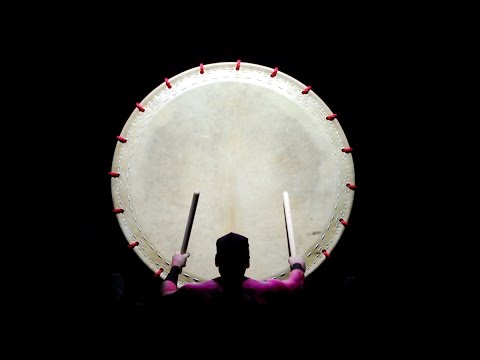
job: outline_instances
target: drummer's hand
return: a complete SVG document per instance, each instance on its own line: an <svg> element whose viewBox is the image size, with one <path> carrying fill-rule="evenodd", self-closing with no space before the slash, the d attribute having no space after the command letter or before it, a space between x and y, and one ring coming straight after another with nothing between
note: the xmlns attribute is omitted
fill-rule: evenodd
<svg viewBox="0 0 480 360"><path fill-rule="evenodd" d="M172 265L170 266L177 266L181 268L185 267L186 265L187 258L190 256L190 253L181 254L180 251L176 251L172 258Z"/></svg>
<svg viewBox="0 0 480 360"><path fill-rule="evenodd" d="M290 257L289 257L288 261L291 267L292 266L296 263L300 264L303 268L305 272L305 262L302 257L296 256L292 256Z"/></svg>

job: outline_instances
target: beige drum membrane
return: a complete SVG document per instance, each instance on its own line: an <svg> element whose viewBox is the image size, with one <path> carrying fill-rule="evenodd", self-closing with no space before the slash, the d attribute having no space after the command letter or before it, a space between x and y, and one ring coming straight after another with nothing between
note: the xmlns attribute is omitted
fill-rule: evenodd
<svg viewBox="0 0 480 360"><path fill-rule="evenodd" d="M277 69L237 61L200 65L164 81L137 104L122 130L113 155L111 187L114 209L124 236L142 261L164 279L169 272L172 255L181 248L194 193L199 192L199 196L188 244L189 259L179 278L180 287L187 282L201 282L219 275L214 263L216 239L230 232L236 232L249 238L251 262L245 276L261 280L271 278L285 279L289 273L289 254L283 193L288 192L291 217L295 238L296 254L305 258L308 275L318 268L335 247L348 223L354 196L354 169L351 150L338 119L312 89Z"/></svg>

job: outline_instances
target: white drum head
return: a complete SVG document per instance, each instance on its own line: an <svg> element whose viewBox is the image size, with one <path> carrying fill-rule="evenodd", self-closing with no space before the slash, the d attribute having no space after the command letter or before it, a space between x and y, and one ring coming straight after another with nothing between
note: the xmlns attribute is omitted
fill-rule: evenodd
<svg viewBox="0 0 480 360"><path fill-rule="evenodd" d="M121 133L126 142L117 142L112 163L112 171L120 174L110 180L114 207L124 211L116 215L124 235L129 243L139 241L133 249L153 272L163 269L162 278L169 272L171 256L181 248L194 191L200 193L187 250L191 255L179 279L180 286L187 282L200 282L220 275L214 263L216 239L231 231L249 237L251 265L245 275L256 279L285 278L289 274L287 236L283 205L283 193L288 191L297 254L305 258L308 275L325 260L325 251L331 252L340 238L350 215L354 193L346 184L355 184L352 154L341 150L350 147L337 119L326 120L332 112L313 90L305 91L307 86L280 71L271 76L274 69L250 63L241 63L237 71L237 62L223 62L190 69L167 80L152 91L130 115Z"/></svg>

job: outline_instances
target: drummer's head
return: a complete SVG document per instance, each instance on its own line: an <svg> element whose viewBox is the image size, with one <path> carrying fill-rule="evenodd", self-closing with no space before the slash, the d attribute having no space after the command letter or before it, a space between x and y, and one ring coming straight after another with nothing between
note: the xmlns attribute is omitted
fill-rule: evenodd
<svg viewBox="0 0 480 360"><path fill-rule="evenodd" d="M245 271L250 266L249 259L250 259L248 238L238 234L231 232L217 239L216 244L217 252L215 258L215 264L219 269L219 270L222 275L234 272L243 275Z"/></svg>

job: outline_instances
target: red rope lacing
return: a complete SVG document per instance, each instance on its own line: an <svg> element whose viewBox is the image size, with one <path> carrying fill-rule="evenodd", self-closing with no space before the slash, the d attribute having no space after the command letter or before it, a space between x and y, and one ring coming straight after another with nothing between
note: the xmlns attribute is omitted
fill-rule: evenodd
<svg viewBox="0 0 480 360"><path fill-rule="evenodd" d="M139 103L137 101L136 106L137 107L139 111L144 112L145 110L143 106Z"/></svg>
<svg viewBox="0 0 480 360"><path fill-rule="evenodd" d="M133 241L135 242L131 242L128 246L128 248L133 248L139 245L139 242L137 241Z"/></svg>
<svg viewBox="0 0 480 360"><path fill-rule="evenodd" d="M311 90L312 86L307 86L302 92L302 94L306 94Z"/></svg>

